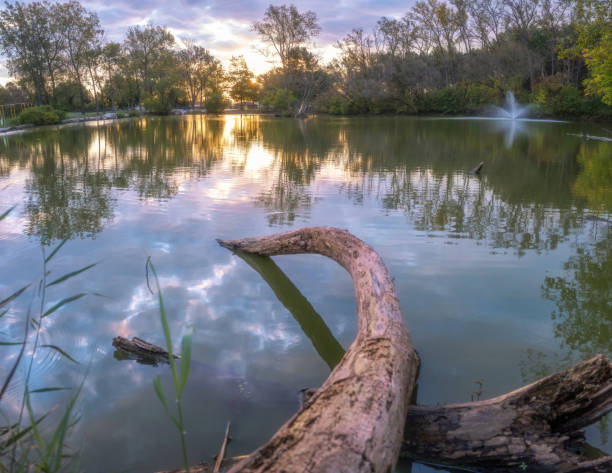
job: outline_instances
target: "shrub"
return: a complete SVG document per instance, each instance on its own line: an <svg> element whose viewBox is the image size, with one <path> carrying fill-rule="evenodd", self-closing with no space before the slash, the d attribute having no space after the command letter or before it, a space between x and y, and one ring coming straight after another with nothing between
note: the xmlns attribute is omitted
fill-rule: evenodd
<svg viewBox="0 0 612 473"><path fill-rule="evenodd" d="M17 117L17 123L22 124L45 125L59 123L65 115L65 112L53 109L50 105L45 105L43 106L30 107L23 110Z"/></svg>
<svg viewBox="0 0 612 473"><path fill-rule="evenodd" d="M582 92L570 85L564 84L562 78L558 76L550 76L542 79L534 88L532 99L536 104L540 105L545 112L550 114L562 116L581 115L586 111L585 101Z"/></svg>
<svg viewBox="0 0 612 473"><path fill-rule="evenodd" d="M469 112L475 112L481 110L487 106L496 103L501 99L497 89L483 84L477 84L473 83L468 85L465 90L465 109Z"/></svg>
<svg viewBox="0 0 612 473"><path fill-rule="evenodd" d="M464 111L464 100L462 91L456 87L448 86L438 90L428 92L425 96L425 103L426 111L445 114L458 114Z"/></svg>
<svg viewBox="0 0 612 473"><path fill-rule="evenodd" d="M227 102L220 91L214 91L209 94L204 103L204 107L208 113L222 113L227 106Z"/></svg>
<svg viewBox="0 0 612 473"><path fill-rule="evenodd" d="M295 106L297 102L297 98L292 91L281 88L276 89L268 92L262 97L261 102L262 106L266 109L280 113L287 114L292 114Z"/></svg>
<svg viewBox="0 0 612 473"><path fill-rule="evenodd" d="M159 115L167 115L171 112L172 108L172 103L169 101L163 100L159 97L146 94L143 100L143 105L148 113Z"/></svg>

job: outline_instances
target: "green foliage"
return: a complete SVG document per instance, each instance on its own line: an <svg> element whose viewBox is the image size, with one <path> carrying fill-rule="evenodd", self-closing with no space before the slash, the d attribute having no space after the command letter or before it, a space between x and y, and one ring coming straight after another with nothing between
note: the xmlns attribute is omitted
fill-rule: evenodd
<svg viewBox="0 0 612 473"><path fill-rule="evenodd" d="M534 92L531 97L531 101L540 106L541 110L547 114L564 117L565 116L590 116L603 118L611 116L612 110L602 102L601 97L592 95L586 97L582 91L571 85L564 83L563 76L557 75L543 78L534 86Z"/></svg>
<svg viewBox="0 0 612 473"><path fill-rule="evenodd" d="M425 111L436 113L449 114L458 114L464 111L464 97L462 92L458 87L449 86L441 89L429 92L425 95L424 100Z"/></svg>
<svg viewBox="0 0 612 473"><path fill-rule="evenodd" d="M32 107L23 110L17 117L17 122L20 124L46 125L59 123L63 119L64 115L63 111L53 109L52 107L48 105Z"/></svg>
<svg viewBox="0 0 612 473"><path fill-rule="evenodd" d="M489 105L494 104L501 100L501 94L499 93L499 89L483 84L475 83L471 83L465 85L465 110L471 112L477 112Z"/></svg>
<svg viewBox="0 0 612 473"><path fill-rule="evenodd" d="M612 107L612 9L609 1L591 0L576 1L574 13L578 20L577 27L578 35L575 50L582 54L589 71L589 75L584 82L588 94L601 96L603 103Z"/></svg>
<svg viewBox="0 0 612 473"><path fill-rule="evenodd" d="M259 92L258 84L253 82L254 75L249 69L243 56L232 56L228 76L228 80L230 84L230 96L238 102L242 102L256 99Z"/></svg>
<svg viewBox="0 0 612 473"><path fill-rule="evenodd" d="M562 110L567 114L578 114L580 111L580 93L576 89L564 84L561 77L557 76L552 76L543 79L535 85L532 100L533 102L541 106L544 111L551 114L557 113ZM563 94L563 100L561 97Z"/></svg>
<svg viewBox="0 0 612 473"><path fill-rule="evenodd" d="M145 94L143 101L143 105L148 113L159 115L167 115L171 112L172 108L172 103L162 101L159 97L155 97L149 94Z"/></svg>
<svg viewBox="0 0 612 473"><path fill-rule="evenodd" d="M20 411L16 420L5 426L0 426L0 455L7 461L0 464L0 469L8 473L41 471L54 473L67 470L74 456L67 452L66 443L71 430L75 423L75 406L81 392L85 378L69 399L62 414L53 425L42 422L49 416L50 412L40 415L36 415L31 395L68 390L72 388L52 386L30 389L30 378L34 361L39 350L44 349L53 350L74 363L79 363L59 346L52 344L39 344L45 318L55 313L61 308L86 295L82 293L63 298L59 303L53 304L50 308L46 307L47 290L52 286L56 286L94 266L90 264L79 270L71 271L55 280L51 283L47 283L47 278L52 272L47 266L66 242L66 239L57 245L47 257L43 246L43 268L41 280L35 286L39 288L37 294L40 301L40 310L37 317L32 317L29 309L25 322L25 334L20 342L10 342L11 345L21 345L21 350L3 382L0 391L1 400L23 358L26 344L30 347L29 362L25 368L25 377ZM0 302L0 307L13 301L33 284L29 284ZM29 334L30 326L36 329L34 334ZM9 213L0 214L0 220Z"/></svg>
<svg viewBox="0 0 612 473"><path fill-rule="evenodd" d="M266 93L261 99L261 105L267 110L283 114L293 114L297 102L297 98L292 91L286 89L278 88Z"/></svg>
<svg viewBox="0 0 612 473"><path fill-rule="evenodd" d="M222 113L227 106L227 101L224 97L221 91L215 90L208 95L204 103L204 107L208 113Z"/></svg>

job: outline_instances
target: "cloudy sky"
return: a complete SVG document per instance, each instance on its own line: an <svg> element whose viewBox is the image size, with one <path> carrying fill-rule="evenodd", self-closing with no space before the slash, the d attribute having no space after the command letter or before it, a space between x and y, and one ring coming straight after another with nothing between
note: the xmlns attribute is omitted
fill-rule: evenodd
<svg viewBox="0 0 612 473"><path fill-rule="evenodd" d="M134 1L114 0L89 0L81 2L86 8L97 12L108 39L121 42L128 27L132 25L152 23L166 26L179 38L190 38L209 49L225 63L232 55L243 54L251 68L257 73L263 72L270 67L268 61L260 52L257 35L250 31L251 22L261 19L270 2L266 0L142 0ZM316 42L319 53L326 60L335 54L334 43L353 28L360 27L370 29L381 16L402 16L413 2L409 0L385 0L381 1L351 0L298 0L293 2L300 11L311 10L316 11L322 31ZM6 76L5 69L1 75Z"/></svg>

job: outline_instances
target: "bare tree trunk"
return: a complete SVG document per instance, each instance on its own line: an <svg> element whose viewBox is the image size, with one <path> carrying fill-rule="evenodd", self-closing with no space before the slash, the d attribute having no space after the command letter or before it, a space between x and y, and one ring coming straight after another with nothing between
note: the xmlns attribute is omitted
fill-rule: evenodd
<svg viewBox="0 0 612 473"><path fill-rule="evenodd" d="M392 471L399 455L408 405L414 388L419 362L400 310L394 286L381 258L372 248L346 231L328 227L309 227L265 237L218 242L224 247L265 256L304 253L315 253L330 257L346 269L353 278L357 302L358 331L356 339L325 382L299 412L283 425L267 443L231 469L230 472L294 472L297 465L311 473L320 472L348 473Z"/></svg>

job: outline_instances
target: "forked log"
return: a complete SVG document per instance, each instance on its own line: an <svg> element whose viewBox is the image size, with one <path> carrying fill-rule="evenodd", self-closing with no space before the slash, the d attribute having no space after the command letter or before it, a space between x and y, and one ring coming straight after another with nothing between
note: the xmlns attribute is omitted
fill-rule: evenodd
<svg viewBox="0 0 612 473"><path fill-rule="evenodd" d="M557 472L562 473L595 472L612 473L612 456L590 461L583 458L584 442L584 428L596 421L612 409L612 364L603 354L566 370L547 377L504 395L484 401L436 406L410 406L408 416L402 455L416 460L489 472Z"/></svg>
<svg viewBox="0 0 612 473"><path fill-rule="evenodd" d="M381 258L372 248L346 231L328 227L310 227L265 237L218 241L225 248L266 256L305 253L321 254L335 260L349 272L354 283L357 306L358 329L356 339L327 379L300 411L284 424L268 442L229 471L234 472L286 472L297 471L347 473L392 471L399 455L408 405L415 385L419 362L400 310L393 283Z"/></svg>
<svg viewBox="0 0 612 473"><path fill-rule="evenodd" d="M584 458L584 427L598 420L612 409L612 363L602 355L504 395L485 401L434 406L406 406L413 390L419 362L402 319L393 285L381 259L370 247L345 231L326 227L312 227L266 237L218 242L229 249L267 256L301 253L317 253L330 257L347 269L353 278L357 300L358 330L356 339L321 388L310 394L301 409L262 447L248 456L226 460L221 470L234 473L255 471L286 472L389 472L397 459L404 422L407 427L401 455L418 461L491 473L513 472L608 473L612 471L612 456L591 460ZM209 472L213 466L203 464L190 471Z"/></svg>

